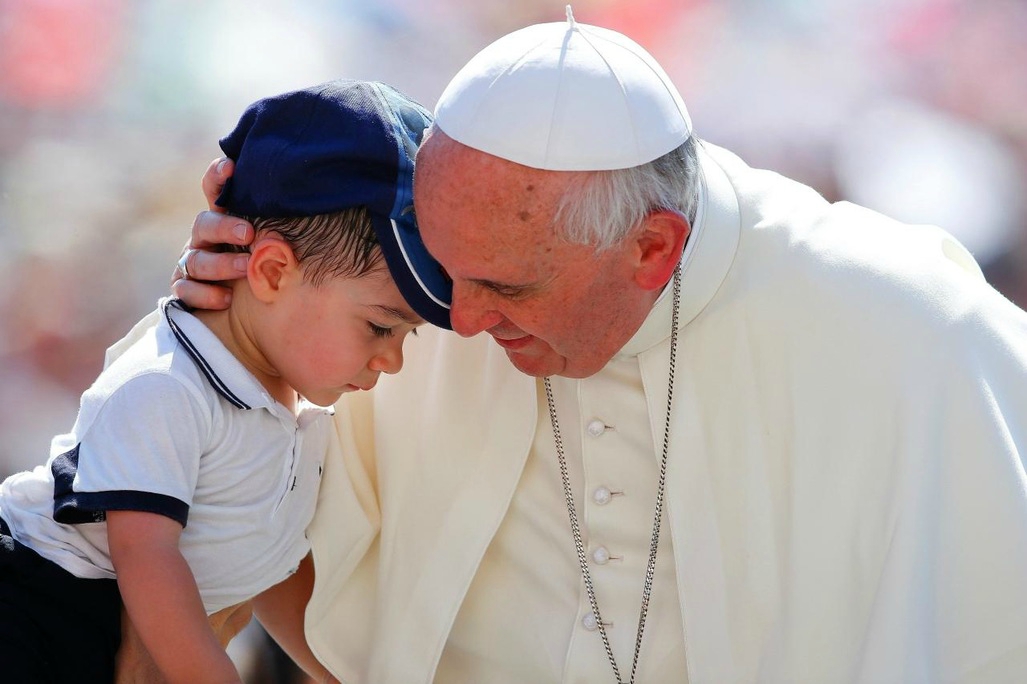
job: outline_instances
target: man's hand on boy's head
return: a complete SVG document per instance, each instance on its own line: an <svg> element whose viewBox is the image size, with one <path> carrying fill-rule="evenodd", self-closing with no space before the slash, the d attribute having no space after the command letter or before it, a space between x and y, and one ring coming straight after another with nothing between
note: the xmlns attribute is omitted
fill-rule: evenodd
<svg viewBox="0 0 1027 684"><path fill-rule="evenodd" d="M230 304L230 289L213 283L245 277L248 255L235 252L214 252L209 250L218 244L247 245L253 240L254 231L251 225L244 220L226 215L214 202L234 170L234 163L225 157L213 160L200 181L209 209L197 215L192 226L191 238L183 253L187 274L177 265L173 273L171 286L172 292L190 306L204 309L224 309Z"/></svg>
<svg viewBox="0 0 1027 684"><path fill-rule="evenodd" d="M212 211L224 214L224 209L216 205L216 200L221 193L228 179L234 173L234 162L226 157L219 157L211 161L201 180L201 187L208 204L208 208Z"/></svg>

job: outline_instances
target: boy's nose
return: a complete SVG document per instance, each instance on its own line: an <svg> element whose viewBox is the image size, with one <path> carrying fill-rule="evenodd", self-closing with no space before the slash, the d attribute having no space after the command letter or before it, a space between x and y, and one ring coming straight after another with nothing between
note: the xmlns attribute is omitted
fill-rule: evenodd
<svg viewBox="0 0 1027 684"><path fill-rule="evenodd" d="M394 374L400 371L403 365L403 356L401 344L391 345L387 348L372 358L368 365L371 370L388 374Z"/></svg>

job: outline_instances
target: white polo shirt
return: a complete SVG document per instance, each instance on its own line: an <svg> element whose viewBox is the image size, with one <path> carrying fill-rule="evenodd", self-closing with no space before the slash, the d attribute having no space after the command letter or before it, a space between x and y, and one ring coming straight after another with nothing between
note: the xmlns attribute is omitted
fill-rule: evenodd
<svg viewBox="0 0 1027 684"><path fill-rule="evenodd" d="M296 415L273 398L200 320L183 310L175 299L161 301L159 322L100 375L82 397L78 418L70 433L54 438L48 464L10 477L0 485L0 512L19 541L81 578L113 578L105 522L107 510L147 511L168 516L184 526L179 546L192 571L208 614L246 600L290 576L310 548L304 533L313 515L324 457L332 428L331 411L302 402Z"/></svg>

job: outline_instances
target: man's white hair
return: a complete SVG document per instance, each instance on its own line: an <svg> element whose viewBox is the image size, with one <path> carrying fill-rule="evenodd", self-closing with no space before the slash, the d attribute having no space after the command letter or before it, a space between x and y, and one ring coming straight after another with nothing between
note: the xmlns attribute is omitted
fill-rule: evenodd
<svg viewBox="0 0 1027 684"><path fill-rule="evenodd" d="M681 213L692 224L696 215L701 179L697 143L694 135L679 147L649 163L625 169L584 172L580 174L580 180L571 184L559 202L553 218L553 225L560 236L572 243L593 245L597 251L602 251L618 243L652 211L671 210Z"/></svg>

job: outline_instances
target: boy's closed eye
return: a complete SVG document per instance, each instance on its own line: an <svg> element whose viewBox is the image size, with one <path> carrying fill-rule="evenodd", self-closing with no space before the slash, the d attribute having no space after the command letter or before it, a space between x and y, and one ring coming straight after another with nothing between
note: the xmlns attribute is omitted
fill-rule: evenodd
<svg viewBox="0 0 1027 684"><path fill-rule="evenodd" d="M376 315L377 321L368 320L369 329L375 336L384 338L391 337L395 334L394 329L397 325L407 325L414 326L410 331L413 335L417 335L416 327L425 324L424 320L411 311L384 305L371 305L371 309ZM392 324L386 323L385 320L396 321Z"/></svg>
<svg viewBox="0 0 1027 684"><path fill-rule="evenodd" d="M393 336L394 332L392 328L378 325L368 320L368 326L372 334L377 337L384 338L389 338Z"/></svg>

